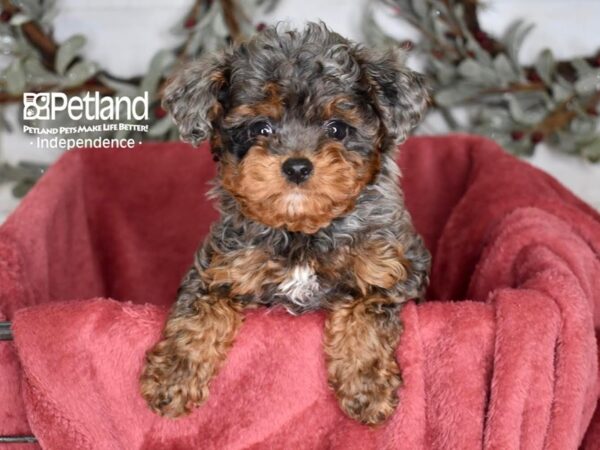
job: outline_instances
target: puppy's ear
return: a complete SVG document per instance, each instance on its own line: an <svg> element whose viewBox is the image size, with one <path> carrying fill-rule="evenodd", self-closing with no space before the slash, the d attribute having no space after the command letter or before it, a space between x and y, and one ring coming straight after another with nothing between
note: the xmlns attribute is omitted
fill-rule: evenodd
<svg viewBox="0 0 600 450"><path fill-rule="evenodd" d="M411 130L420 122L429 100L429 96L424 76L405 67L403 54L396 50L391 50L383 54L377 54L360 48L357 58L362 68L363 76L367 83L373 103L381 118L390 138L397 143L404 141Z"/></svg>
<svg viewBox="0 0 600 450"><path fill-rule="evenodd" d="M225 55L221 53L216 53L192 62L178 70L175 74L167 83L164 89L162 104L163 108L171 114L180 131L180 136L182 140L196 145L208 138L213 128L212 124L220 118L223 112L223 102L227 95L227 77L228 67Z"/></svg>

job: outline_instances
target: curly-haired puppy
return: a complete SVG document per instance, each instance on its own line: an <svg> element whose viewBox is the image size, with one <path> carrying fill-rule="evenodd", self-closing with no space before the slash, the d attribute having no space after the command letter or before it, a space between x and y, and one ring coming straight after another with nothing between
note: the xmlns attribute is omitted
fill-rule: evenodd
<svg viewBox="0 0 600 450"><path fill-rule="evenodd" d="M378 424L391 415L396 405L401 376L394 354L401 331L398 310L408 299L421 297L427 285L430 256L413 227L399 187L399 171L395 161L397 146L421 118L428 96L421 76L404 67L401 56L393 51L383 54L368 50L328 30L323 24L310 24L301 32L269 27L248 41L185 66L167 85L163 103L178 125L183 140L196 144L209 137L219 173L212 194L219 201L221 217L213 226L182 283L160 341L148 352L141 380L141 391L151 408L161 415L176 417L187 413L208 398L210 380L219 369L242 323L245 306L282 306L294 315L320 309L327 310L324 345L329 382L345 414L366 424Z"/></svg>

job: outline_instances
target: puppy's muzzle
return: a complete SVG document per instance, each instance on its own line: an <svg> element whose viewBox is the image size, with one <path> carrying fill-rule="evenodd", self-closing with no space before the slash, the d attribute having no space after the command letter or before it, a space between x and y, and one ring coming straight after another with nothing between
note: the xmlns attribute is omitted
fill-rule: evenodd
<svg viewBox="0 0 600 450"><path fill-rule="evenodd" d="M282 171L288 181L296 184L300 184L307 180L311 175L313 171L313 165L309 159L305 158L287 158L282 165Z"/></svg>

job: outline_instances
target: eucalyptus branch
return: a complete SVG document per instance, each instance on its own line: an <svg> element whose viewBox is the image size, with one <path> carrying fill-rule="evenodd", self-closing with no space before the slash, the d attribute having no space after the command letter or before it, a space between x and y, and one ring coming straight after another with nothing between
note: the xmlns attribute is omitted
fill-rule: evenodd
<svg viewBox="0 0 600 450"><path fill-rule="evenodd" d="M398 18L410 24L420 32L421 38L416 47L422 50L426 64L426 71L433 85L433 109L441 112L449 128L455 129L458 125L452 113L453 108L465 108L469 116L468 122L462 126L462 130L483 134L496 139L501 145L518 154L531 154L538 143L545 140L564 152L579 154L592 161L600 161L600 137L597 133L600 108L600 50L596 54L569 60L555 60L550 50L542 51L534 64L521 64L518 57L519 50L531 27L519 20L509 26L503 37L496 37L482 29L478 15L481 4L478 0L371 0L392 8ZM393 39L382 30L372 16L367 16L365 23L377 29L366 34L384 40L378 43L383 44Z"/></svg>

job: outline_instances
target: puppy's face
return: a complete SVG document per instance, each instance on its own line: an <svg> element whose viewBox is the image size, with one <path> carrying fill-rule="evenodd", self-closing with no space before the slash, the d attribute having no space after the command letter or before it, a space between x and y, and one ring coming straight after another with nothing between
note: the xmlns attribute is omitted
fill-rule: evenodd
<svg viewBox="0 0 600 450"><path fill-rule="evenodd" d="M210 136L214 154L219 159L220 185L235 198L244 216L272 227L311 234L330 224L332 220L351 211L359 194L378 174L383 155L392 150L418 122L428 97L420 77L402 66L396 53L376 56L319 25L310 24L304 32L279 32L273 28L264 31L251 40L227 51L192 64L178 73L165 90L164 105L173 114L184 140L195 144Z"/></svg>
<svg viewBox="0 0 600 450"><path fill-rule="evenodd" d="M231 104L220 127L221 159L221 184L238 200L245 215L272 227L284 227L291 231L313 233L326 226L335 218L351 210L357 197L366 184L373 180L379 169L381 138L377 117L364 94L348 88L337 79L325 80L316 75L320 69L317 64L307 60L305 76L296 78L285 77L286 68L280 66L281 72L255 89L247 89L242 86L231 91ZM298 71L302 64L298 63L286 69L293 72Z"/></svg>

